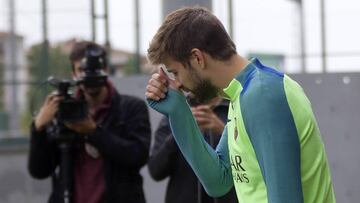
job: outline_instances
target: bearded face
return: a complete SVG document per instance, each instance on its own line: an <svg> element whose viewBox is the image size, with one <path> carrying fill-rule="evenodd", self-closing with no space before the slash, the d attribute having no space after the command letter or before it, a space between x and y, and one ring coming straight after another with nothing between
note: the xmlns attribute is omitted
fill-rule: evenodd
<svg viewBox="0 0 360 203"><path fill-rule="evenodd" d="M210 100L217 96L220 90L215 86L213 85L209 79L205 78L202 77L194 68L190 66L191 74L189 75L193 78L190 79L192 80L194 84L192 89L189 90L194 94L194 96L199 103L206 103Z"/></svg>

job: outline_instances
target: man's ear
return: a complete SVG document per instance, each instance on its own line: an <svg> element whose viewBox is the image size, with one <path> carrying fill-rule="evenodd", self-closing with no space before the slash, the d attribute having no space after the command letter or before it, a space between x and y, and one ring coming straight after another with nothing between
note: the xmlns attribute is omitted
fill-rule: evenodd
<svg viewBox="0 0 360 203"><path fill-rule="evenodd" d="M204 53L200 50L196 48L194 48L191 50L190 61L190 65L193 67L203 69L205 66L205 60L204 56L205 57Z"/></svg>

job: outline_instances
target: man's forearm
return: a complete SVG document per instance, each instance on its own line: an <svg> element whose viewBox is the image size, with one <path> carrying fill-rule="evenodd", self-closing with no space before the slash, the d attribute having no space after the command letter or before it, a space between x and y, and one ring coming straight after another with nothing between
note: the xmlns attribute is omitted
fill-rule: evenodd
<svg viewBox="0 0 360 203"><path fill-rule="evenodd" d="M181 95L173 90L170 90L165 100L159 102L149 101L151 107L156 108L162 108L159 110L165 113L169 111L168 116L173 134L178 145L185 158L190 165L208 193L212 196L220 196L228 192L233 184L229 162L227 158L227 152L223 151L215 151L207 144L202 135L189 107L182 95ZM223 150L227 147L219 147ZM169 105L163 107L160 105ZM224 142L222 143L226 145L228 143ZM177 104L172 104L173 101ZM176 106L176 109L171 107Z"/></svg>

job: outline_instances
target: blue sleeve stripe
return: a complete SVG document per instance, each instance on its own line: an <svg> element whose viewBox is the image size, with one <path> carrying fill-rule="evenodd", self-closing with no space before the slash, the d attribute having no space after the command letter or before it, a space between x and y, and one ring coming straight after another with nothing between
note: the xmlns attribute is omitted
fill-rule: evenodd
<svg viewBox="0 0 360 203"><path fill-rule="evenodd" d="M300 145L294 119L286 98L284 87L283 79L282 75L272 74L267 71L263 71L259 70L259 74L252 81L246 93L240 98L241 110L245 127L253 147L267 188L268 200L269 203L296 202L294 203L303 202L302 186L301 182Z"/></svg>
<svg viewBox="0 0 360 203"><path fill-rule="evenodd" d="M275 74L280 77L284 77L284 73L281 72L276 70L276 69L271 68L264 65L256 58L254 60L254 65L255 63L256 67L258 67L264 71L265 71Z"/></svg>

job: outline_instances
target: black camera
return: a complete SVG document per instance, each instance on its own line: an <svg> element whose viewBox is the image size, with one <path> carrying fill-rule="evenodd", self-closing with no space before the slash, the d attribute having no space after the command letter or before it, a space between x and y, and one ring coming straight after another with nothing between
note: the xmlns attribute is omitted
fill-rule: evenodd
<svg viewBox="0 0 360 203"><path fill-rule="evenodd" d="M87 45L85 52L85 56L81 62L81 69L83 73L77 81L69 80L61 80L51 77L47 80L51 85L57 88L58 95L64 98L59 105L59 110L57 115L57 119L61 122L68 121L66 122L78 121L82 120L86 118L88 113L88 106L85 100L80 98L75 98L73 94L70 92L70 88L81 84L88 88L93 88L105 86L107 82L107 76L104 72L105 66L105 53L103 49L95 45Z"/></svg>
<svg viewBox="0 0 360 203"><path fill-rule="evenodd" d="M84 73L80 78L78 81L79 84L83 84L86 88L87 87L91 88L104 86L107 82L107 74L105 74L104 70L106 65L105 60L106 60L105 55L105 53L103 49L97 46L93 45L88 45L86 49L85 56L84 58L81 62L81 69L82 69Z"/></svg>
<svg viewBox="0 0 360 203"><path fill-rule="evenodd" d="M70 90L70 88L76 86L77 82L76 81L68 80L61 80L51 77L47 80L51 85L57 88L57 94L60 96L64 98L59 104L59 109L57 115L57 119L61 122L63 122L68 121L66 122L78 121L82 120L86 118L88 113L88 106L85 100L83 99L79 99L75 98L73 94Z"/></svg>

